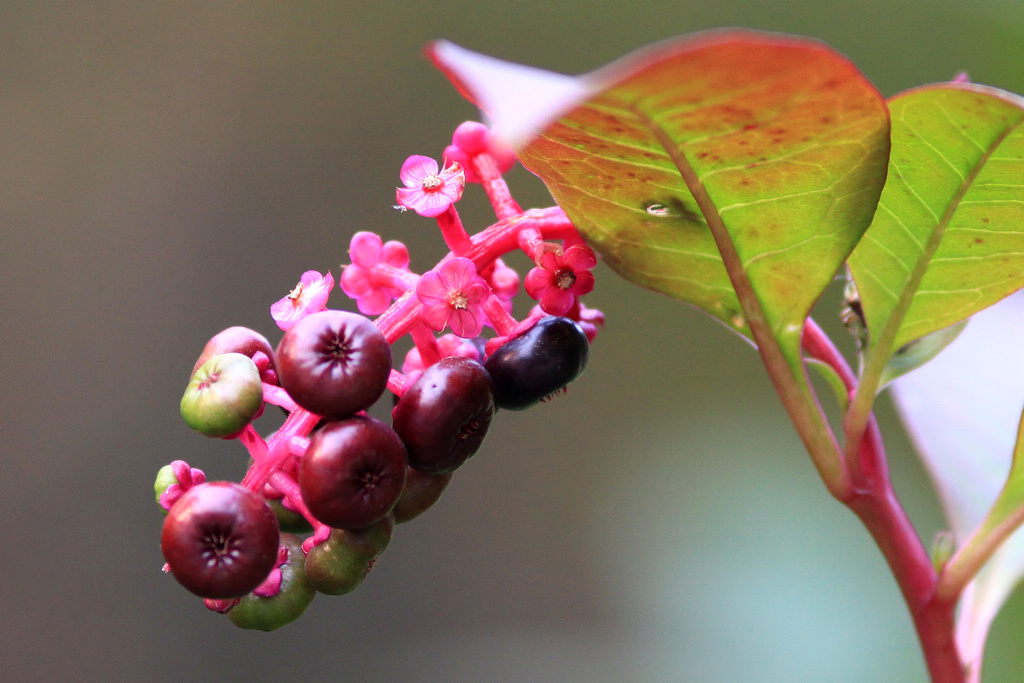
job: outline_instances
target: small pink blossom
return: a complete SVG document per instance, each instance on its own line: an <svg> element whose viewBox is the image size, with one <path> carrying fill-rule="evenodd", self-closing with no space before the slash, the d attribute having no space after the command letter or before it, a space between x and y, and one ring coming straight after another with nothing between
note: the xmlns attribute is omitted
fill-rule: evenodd
<svg viewBox="0 0 1024 683"><path fill-rule="evenodd" d="M540 257L539 266L530 270L525 280L525 289L530 296L539 302L542 309L547 313L558 316L564 315L573 305L577 298L593 290L594 276L590 271L596 266L597 260L593 251L584 244L573 244L560 253L556 251L545 251Z"/></svg>
<svg viewBox="0 0 1024 683"><path fill-rule="evenodd" d="M404 292L404 288L395 283L394 278L383 272L382 264L401 271L408 272L409 254L405 245L396 241L390 241L383 243L381 238L374 233L362 231L353 235L350 245L349 254L352 262L343 269L339 283L345 294L356 300L358 310L365 315L379 315L385 311L393 299L399 298Z"/></svg>
<svg viewBox="0 0 1024 683"><path fill-rule="evenodd" d="M329 294L334 285L333 276L328 272L322 275L317 271L312 270L304 272L298 284L288 295L271 305L271 314L280 329L287 331L305 316L325 310Z"/></svg>
<svg viewBox="0 0 1024 683"><path fill-rule="evenodd" d="M452 140L452 144L444 150L444 159L461 164L465 172L466 182L477 183L482 181L473 168L472 157L488 152L494 160L500 173L510 170L517 160L512 148L494 136L484 124L472 121L467 121L456 128Z"/></svg>
<svg viewBox="0 0 1024 683"><path fill-rule="evenodd" d="M474 263L468 259L457 257L446 261L437 268L423 275L416 287L416 294L423 307L421 318L429 328L439 332L448 326L455 335L466 339L480 335L486 317L483 311L483 304L492 293L486 282L478 275Z"/></svg>
<svg viewBox="0 0 1024 683"><path fill-rule="evenodd" d="M453 334L446 334L437 339L439 353L441 358L457 356L476 360L480 360L480 353L476 346ZM425 370L418 348L413 347L407 354L401 371L407 375L413 372Z"/></svg>
<svg viewBox="0 0 1024 683"><path fill-rule="evenodd" d="M452 163L440 171L436 161L428 157L413 154L406 160L401 169L400 178L405 187L396 189L396 198L400 207L413 210L421 216L435 217L445 212L452 204L460 199L466 182L463 168L457 163Z"/></svg>
<svg viewBox="0 0 1024 683"><path fill-rule="evenodd" d="M185 461L175 460L170 465L177 483L169 485L160 496L159 503L162 508L169 511L175 502L189 489L206 481L204 472L197 468L191 468Z"/></svg>

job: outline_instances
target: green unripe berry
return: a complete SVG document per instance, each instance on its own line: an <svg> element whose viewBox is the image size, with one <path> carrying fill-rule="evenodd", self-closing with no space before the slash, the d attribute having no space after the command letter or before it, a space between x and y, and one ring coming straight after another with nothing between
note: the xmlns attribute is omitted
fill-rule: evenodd
<svg viewBox="0 0 1024 683"><path fill-rule="evenodd" d="M179 483L171 465L164 465L158 472L154 485L155 496L157 504L160 505L160 499L164 492L171 486ZM161 505L161 510L166 514L168 510L163 510Z"/></svg>
<svg viewBox="0 0 1024 683"><path fill-rule="evenodd" d="M312 601L316 594L305 574L304 565L305 559L299 538L290 534L282 534L280 543L288 548L288 561L280 567L282 578L280 593L270 597L260 597L251 592L243 597L236 606L231 609L228 616L235 625L247 629L271 631L288 624L297 619Z"/></svg>
<svg viewBox="0 0 1024 683"><path fill-rule="evenodd" d="M352 530L334 529L327 540L311 549L306 559L306 573L311 585L319 592L329 595L345 595L355 590L367 576L377 558L386 548L392 536L395 524L394 517L390 515L362 530Z"/></svg>
<svg viewBox="0 0 1024 683"><path fill-rule="evenodd" d="M180 404L181 415L189 427L209 437L227 437L235 435L242 430L256 417L263 405L263 388L258 368L250 358L237 352L213 356L195 372L186 389Z"/></svg>

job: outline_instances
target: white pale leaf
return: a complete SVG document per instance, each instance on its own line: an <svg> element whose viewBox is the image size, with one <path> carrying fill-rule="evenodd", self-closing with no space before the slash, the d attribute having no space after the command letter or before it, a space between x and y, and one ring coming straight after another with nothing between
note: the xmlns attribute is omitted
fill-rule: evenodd
<svg viewBox="0 0 1024 683"><path fill-rule="evenodd" d="M428 47L428 54L440 68L456 82L487 116L496 134L515 148L526 144L535 134L591 95L596 90L586 77L575 77L509 62L471 51L446 41L437 41Z"/></svg>
<svg viewBox="0 0 1024 683"><path fill-rule="evenodd" d="M958 546L963 544L987 514L1008 476L1024 398L1024 292L1020 292L975 315L960 336L931 362L901 378L892 385L895 403L934 483ZM1024 573L1024 530L1018 530L990 560L965 592L958 617L958 641L967 663L980 664L986 634L994 617Z"/></svg>

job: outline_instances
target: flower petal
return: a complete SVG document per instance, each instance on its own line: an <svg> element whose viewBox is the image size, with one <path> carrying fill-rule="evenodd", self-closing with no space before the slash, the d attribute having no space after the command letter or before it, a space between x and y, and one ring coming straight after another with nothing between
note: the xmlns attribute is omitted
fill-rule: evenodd
<svg viewBox="0 0 1024 683"><path fill-rule="evenodd" d="M408 188L417 188L422 190L422 180L429 175L435 175L440 171L437 162L432 158L420 155L412 155L404 162L400 172L400 178L403 184Z"/></svg>
<svg viewBox="0 0 1024 683"><path fill-rule="evenodd" d="M350 242L349 253L352 263L367 269L372 268L380 259L382 247L382 240L379 235L365 231L361 231L354 234Z"/></svg>
<svg viewBox="0 0 1024 683"><path fill-rule="evenodd" d="M424 306L442 305L447 306L449 288L444 282L437 271L429 271L421 277L416 286L416 296Z"/></svg>

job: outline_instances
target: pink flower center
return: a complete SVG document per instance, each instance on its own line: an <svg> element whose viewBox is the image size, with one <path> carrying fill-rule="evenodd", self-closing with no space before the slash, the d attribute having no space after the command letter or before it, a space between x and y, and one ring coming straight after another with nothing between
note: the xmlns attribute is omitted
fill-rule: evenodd
<svg viewBox="0 0 1024 683"><path fill-rule="evenodd" d="M422 182L422 188L424 192L434 192L439 190L444 187L444 181L438 174L433 174L425 177Z"/></svg>
<svg viewBox="0 0 1024 683"><path fill-rule="evenodd" d="M575 283L577 278L574 272L570 269L563 269L558 272L556 276L556 283L557 287L563 290L569 290Z"/></svg>
<svg viewBox="0 0 1024 683"><path fill-rule="evenodd" d="M301 298L304 289L304 285L300 282L287 296L287 298L294 302Z"/></svg>
<svg viewBox="0 0 1024 683"><path fill-rule="evenodd" d="M460 291L452 291L448 297L448 304L454 309L459 309L464 310L468 309L468 299L466 295Z"/></svg>

